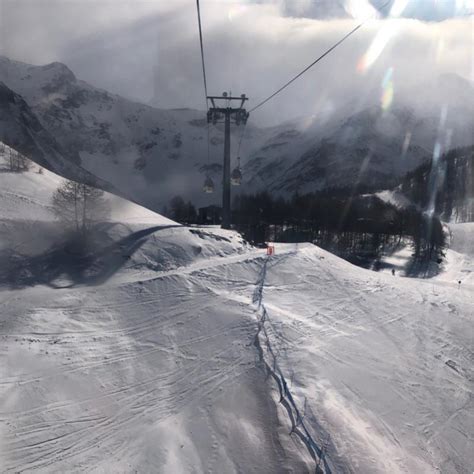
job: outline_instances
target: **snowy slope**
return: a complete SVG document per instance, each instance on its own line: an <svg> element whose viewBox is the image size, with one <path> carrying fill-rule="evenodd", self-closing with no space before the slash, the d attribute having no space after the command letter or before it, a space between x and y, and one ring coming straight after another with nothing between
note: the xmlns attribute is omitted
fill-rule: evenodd
<svg viewBox="0 0 474 474"><path fill-rule="evenodd" d="M30 170L20 173L11 173L2 168L0 175L0 219L46 221L54 221L55 217L51 209L51 201L54 191L66 180L54 173L44 169L39 173L40 167L33 165ZM178 224L143 207L109 193L105 193L105 198L110 207L111 211L108 221L114 222L156 225L163 225ZM0 152L0 163L4 159Z"/></svg>
<svg viewBox="0 0 474 474"><path fill-rule="evenodd" d="M35 165L28 171L12 174L1 167L2 159L0 155L0 286L23 287L41 283L56 286L67 286L72 284L91 285L106 282L120 270L121 274L132 275L154 274L157 270L168 270L207 258L247 252L249 246L236 234L218 229L186 229L173 221L136 204L109 193L103 193L111 211L104 222L99 224L93 235L94 243L87 256L73 259L68 251L62 222L56 220L51 207L52 194L65 180L44 168L39 174L39 167ZM117 279L128 277L116 275Z"/></svg>
<svg viewBox="0 0 474 474"><path fill-rule="evenodd" d="M449 224L450 234L449 250L447 252L447 261L444 272L439 275L438 278L451 283L460 281L462 286L468 285L474 288L474 223L466 223L462 224Z"/></svg>
<svg viewBox="0 0 474 474"><path fill-rule="evenodd" d="M442 281L398 278L361 269L311 245L277 245L276 256L267 258L262 250L249 250L230 230L154 227L141 228L140 247L123 266L99 279L70 280L60 289L41 280L13 288L3 284L0 294L0 401L0 462L5 472L40 470L44 472L71 472L254 473L313 472L317 464L322 472L407 473L468 473L474 461L470 445L473 434L472 403L472 286L457 288ZM114 228L123 238L127 228L119 225Z"/></svg>
<svg viewBox="0 0 474 474"><path fill-rule="evenodd" d="M261 327L259 332L260 344L267 364L276 373L288 404L297 408L292 414L305 437L310 440L315 455L322 449L333 472L395 473L468 472L473 461L471 441L473 432L472 399L473 380L472 353L473 285L457 289L454 283L398 278L361 269L310 245L290 246L277 245L277 255L261 267L260 279L256 279ZM234 290L214 272L207 279L223 293L240 301L246 287ZM231 281L245 280L245 268L229 268ZM286 416L283 406L280 415Z"/></svg>

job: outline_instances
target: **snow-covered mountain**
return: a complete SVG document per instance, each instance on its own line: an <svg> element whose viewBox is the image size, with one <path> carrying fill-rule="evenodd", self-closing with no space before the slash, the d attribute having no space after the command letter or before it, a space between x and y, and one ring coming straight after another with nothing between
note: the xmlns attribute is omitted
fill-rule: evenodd
<svg viewBox="0 0 474 474"><path fill-rule="evenodd" d="M116 192L152 209L160 210L172 196L181 195L198 205L219 203L223 147L223 131L221 127L210 126L210 150L208 159L207 138L207 124L204 112L193 110L162 110L125 99L94 87L80 80L62 63L54 63L44 66L33 66L0 57L0 80L23 98L45 132L54 137L66 160L74 162L115 187ZM352 186L358 182L383 189L436 154L453 147L471 145L474 141L474 101L469 100L474 94L472 84L456 75L442 76L415 91L399 93L391 105L383 109L373 101L360 100L335 111L320 110L315 115L267 129L256 128L250 121L246 128L241 151L245 185L233 192L251 192L264 189L277 193L305 192L330 187ZM204 195L201 190L206 172L214 178L217 193L212 196ZM232 127L232 154L234 165L243 127Z"/></svg>
<svg viewBox="0 0 474 474"><path fill-rule="evenodd" d="M207 153L207 124L205 113L193 110L161 110L145 105L136 103L93 87L82 81L77 80L72 72L62 63L53 63L46 66L33 66L0 57L0 80L23 97L46 130L55 137L68 156L96 175L111 183L122 193L151 208L160 208L170 197L179 194L189 197L200 196L205 174L208 170L218 181L220 175L223 150L223 138L221 130L211 126L210 149L210 159ZM240 130L234 128L234 143L236 146ZM247 137L254 135L250 125L247 131Z"/></svg>
<svg viewBox="0 0 474 474"><path fill-rule="evenodd" d="M47 169L55 172L64 177L88 184L119 194L123 194L108 182L97 177L81 166L79 156L76 150L66 151L42 125L29 106L22 97L7 87L4 83L0 82L0 135L1 141Z"/></svg>
<svg viewBox="0 0 474 474"><path fill-rule="evenodd" d="M318 131L318 124L312 125L313 130L300 131L296 128L279 132L274 136L260 149L254 152L243 170L251 177L250 184L263 185L271 191L290 193L296 191L307 192L329 187L339 187L352 186L356 183L379 186L388 186L393 178L399 177L428 158L429 152L419 144L411 143L403 150L403 139L407 133L404 123L407 111L401 110L385 113L373 108L327 125Z"/></svg>
<svg viewBox="0 0 474 474"><path fill-rule="evenodd" d="M351 187L358 183L377 187L381 189L388 187L406 174L432 158L437 157L452 148L472 145L474 141L474 87L467 81L456 75L442 76L432 83L415 90L401 92L400 97L384 110L380 105L354 104L352 113L348 111L327 116L323 114L275 128L261 148L252 151L244 170L251 187L261 187L276 192L290 193L296 191L307 192L329 187Z"/></svg>

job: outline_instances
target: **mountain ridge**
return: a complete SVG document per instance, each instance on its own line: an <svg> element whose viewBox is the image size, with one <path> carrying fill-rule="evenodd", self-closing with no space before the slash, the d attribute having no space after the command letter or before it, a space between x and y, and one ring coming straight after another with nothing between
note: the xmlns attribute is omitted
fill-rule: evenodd
<svg viewBox="0 0 474 474"><path fill-rule="evenodd" d="M207 124L204 112L192 109L161 109L129 100L95 87L77 78L67 66L57 62L44 66L34 66L0 57L0 78L10 88L22 96L45 130L56 139L67 156L94 175L110 183L123 194L148 208L160 211L171 197L179 194L199 205L219 203L220 191L212 196L202 195L201 186L207 173L213 178L219 191L222 170L223 132L221 125L210 127L209 156L207 148ZM238 192L249 193L265 189L278 194L313 191L328 187L343 187L368 184L384 188L432 157L437 146L443 152L455 147L474 143L474 125L463 118L471 105L462 97L470 95L473 90L467 81L455 75L447 75L436 79L446 84L467 84L464 93L440 104L432 100L433 92L427 86L425 96L412 105L395 98L390 107L382 108L375 102L357 107L347 104L346 108L327 114L316 111L315 116L302 118L269 128L258 128L250 121L246 128L232 127L232 166L236 165L237 152L242 156L244 184ZM463 110L458 115L450 104ZM446 86L449 94L453 86Z"/></svg>

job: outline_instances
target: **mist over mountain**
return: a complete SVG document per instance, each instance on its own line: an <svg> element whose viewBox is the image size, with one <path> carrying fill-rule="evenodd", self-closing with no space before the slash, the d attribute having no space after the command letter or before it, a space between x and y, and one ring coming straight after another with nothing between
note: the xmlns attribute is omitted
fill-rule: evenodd
<svg viewBox="0 0 474 474"><path fill-rule="evenodd" d="M316 116L277 128L269 140L259 149L253 151L245 168L252 186L266 188L275 192L313 191L328 187L339 187L364 184L382 188L435 156L439 156L453 147L462 147L474 143L474 89L469 82L456 75L438 77L432 84L422 85L396 99L385 109L373 101L364 101L328 115Z"/></svg>
<svg viewBox="0 0 474 474"><path fill-rule="evenodd" d="M331 187L343 187L365 184L383 189L390 186L400 177L432 158L434 153L441 154L453 147L467 146L473 143L474 120L473 89L469 82L454 74L435 78L432 83L394 97L388 103L380 104L378 86L375 93L338 107L323 104L314 116L285 122L276 127L258 128L250 121L245 130L240 127L232 126L232 158L235 166L239 141L244 175L244 186L234 192L250 192L263 189L282 194L313 191ZM75 163L109 183L143 205L160 210L173 195L181 195L199 205L219 202L222 169L223 131L220 125L210 126L209 157L207 141L207 125L204 112L190 109L163 110L128 100L79 80L65 64L55 63L44 66L34 66L0 57L0 80L22 97L46 133L53 137L66 160ZM201 188L205 175L211 175L217 186L217 193L210 197L203 195Z"/></svg>
<svg viewBox="0 0 474 474"><path fill-rule="evenodd" d="M216 164L207 160L207 127L204 113L188 109L172 110L161 110L142 104L136 103L93 87L79 79L62 63L53 63L44 67L33 66L0 58L0 79L15 89L26 100L44 128L55 137L70 160L76 161L96 175L109 181L140 202L152 208L159 207L175 194L199 194L202 185L203 175L209 167L217 175L221 168L220 158ZM221 150L223 142L222 132L212 129L210 140L211 150Z"/></svg>
<svg viewBox="0 0 474 474"><path fill-rule="evenodd" d="M385 1L367 0L247 0L243 1L201 1L209 94L219 94L225 90L246 94L255 103L264 98L347 34L359 22L369 19L360 30L289 89L257 111L252 118L258 126L277 125L286 120L316 114L331 107L338 110L361 99L380 100L382 83L388 71L392 68L394 95L398 98L405 87L426 86L442 74L454 73L472 82L472 22L465 15L469 13L467 2L426 0L391 2L387 10L395 3L402 18L384 20L381 11ZM126 0L114 4L113 10L108 2L36 2L17 0L2 3L2 36L0 55L34 64L44 64L59 61L67 65L79 78L113 93L161 108L188 107L201 110L204 106L198 35L195 16L189 7L189 0L174 0L170 2L138 2ZM430 15L443 21L418 21ZM362 69L361 63L369 54L370 62Z"/></svg>

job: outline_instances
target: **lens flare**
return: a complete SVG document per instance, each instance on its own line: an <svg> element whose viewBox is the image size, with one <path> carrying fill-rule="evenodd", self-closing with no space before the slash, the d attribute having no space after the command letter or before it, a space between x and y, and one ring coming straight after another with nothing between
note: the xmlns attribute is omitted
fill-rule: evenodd
<svg viewBox="0 0 474 474"><path fill-rule="evenodd" d="M408 131L405 136L405 137L402 149L402 157L405 157L406 154L410 145L412 136L412 132L410 131Z"/></svg>
<svg viewBox="0 0 474 474"><path fill-rule="evenodd" d="M442 61L443 58L446 53L446 46L445 41L441 36L438 40L436 50L436 60L438 63Z"/></svg>
<svg viewBox="0 0 474 474"><path fill-rule="evenodd" d="M444 150L449 150L451 147L453 132L453 130L452 129L448 129L446 133L445 144L444 148L446 149Z"/></svg>
<svg viewBox="0 0 474 474"><path fill-rule="evenodd" d="M409 0L395 0L390 11L389 16L393 18L396 18L401 16L406 8L409 2Z"/></svg>
<svg viewBox="0 0 474 474"><path fill-rule="evenodd" d="M439 161L441 154L441 152L442 148L440 143L436 141L433 152L433 156L432 161L433 161L433 165L437 165Z"/></svg>
<svg viewBox="0 0 474 474"><path fill-rule="evenodd" d="M427 211L430 216L434 215L435 210L436 206L436 201L437 191L439 187L441 178L440 171L438 167L439 162L442 152L442 147L439 141L436 141L433 151L432 165L429 182L429 199L427 209Z"/></svg>
<svg viewBox="0 0 474 474"><path fill-rule="evenodd" d="M390 67L387 71L382 82L382 89L381 106L384 111L388 110L392 104L394 96L393 68L394 67Z"/></svg>
<svg viewBox="0 0 474 474"><path fill-rule="evenodd" d="M443 105L441 109L440 115L440 119L438 129L438 134L442 134L445 127L448 113L448 107L445 105Z"/></svg>
<svg viewBox="0 0 474 474"><path fill-rule="evenodd" d="M356 19L378 18L379 14L378 11L374 8L368 0L347 0L344 7L347 13Z"/></svg>
<svg viewBox="0 0 474 474"><path fill-rule="evenodd" d="M432 162L429 185L429 200L427 209L428 215L433 215L436 208L436 201L437 191L445 178L444 171L439 165L442 154L444 152L440 136L445 133L445 127L448 114L448 109L446 105L443 105L441 109L438 130L438 137L436 140L433 151ZM449 129L445 136L445 143L450 145L451 139L451 135Z"/></svg>
<svg viewBox="0 0 474 474"><path fill-rule="evenodd" d="M375 37L367 51L360 59L357 66L358 73L365 73L377 60L391 39L397 32L397 28L395 19L399 18L405 10L410 0L395 0L390 10L388 17L390 19L383 21L384 24Z"/></svg>
<svg viewBox="0 0 474 474"><path fill-rule="evenodd" d="M395 35L397 28L394 23L390 21L387 25L383 27L379 30L367 51L362 57L357 65L357 69L360 73L364 73L368 71L374 64L380 56L391 39Z"/></svg>

